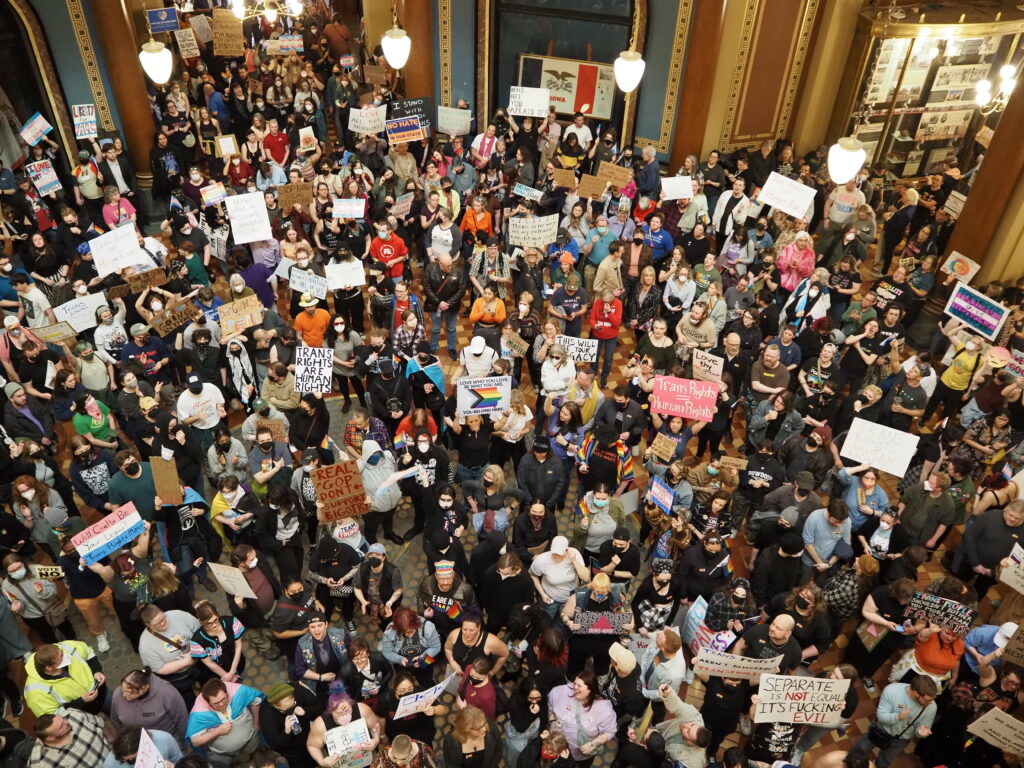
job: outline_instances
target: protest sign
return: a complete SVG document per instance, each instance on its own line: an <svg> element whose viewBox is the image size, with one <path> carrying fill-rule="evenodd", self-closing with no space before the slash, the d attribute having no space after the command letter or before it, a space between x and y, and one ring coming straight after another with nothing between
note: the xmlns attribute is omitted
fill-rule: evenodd
<svg viewBox="0 0 1024 768"><path fill-rule="evenodd" d="M397 196L391 210L391 214L397 218L401 218L409 215L411 211L411 206L414 200L415 193L409 192L404 194Z"/></svg>
<svg viewBox="0 0 1024 768"><path fill-rule="evenodd" d="M285 55L293 52L298 53L304 53L304 42L302 36L298 35L282 35L275 39L269 39L264 41L266 51L270 56Z"/></svg>
<svg viewBox="0 0 1024 768"><path fill-rule="evenodd" d="M366 768L373 762L373 750L369 733L365 719L360 719L345 725L339 726L326 731L324 737L327 754L335 758L334 768Z"/></svg>
<svg viewBox="0 0 1024 768"><path fill-rule="evenodd" d="M760 203L774 207L796 218L803 218L807 215L808 209L813 206L816 190L797 181L788 178L773 171L765 184L757 194L757 199ZM747 194L752 196L753 190L748 188Z"/></svg>
<svg viewBox="0 0 1024 768"><path fill-rule="evenodd" d="M235 243L239 245L254 242L272 239L273 235L263 193L257 191L228 197L225 201L231 229Z"/></svg>
<svg viewBox="0 0 1024 768"><path fill-rule="evenodd" d="M710 648L720 651L725 651L732 643L736 639L736 635L730 631L715 632L710 629L704 621L708 605L705 597L700 596L692 603L687 613L682 627L681 636L684 642L694 655L698 654L701 648Z"/></svg>
<svg viewBox="0 0 1024 768"><path fill-rule="evenodd" d="M180 25L177 10L172 8L158 8L146 10L147 21L151 33L160 33L178 30Z"/></svg>
<svg viewBox="0 0 1024 768"><path fill-rule="evenodd" d="M688 176L672 176L662 178L661 183L663 199L667 201L672 200L685 199L689 199L693 197L693 188L692 177Z"/></svg>
<svg viewBox="0 0 1024 768"><path fill-rule="evenodd" d="M313 471L313 481L317 496L317 501L324 505L318 513L322 523L329 523L339 519L361 515L369 509L365 502L365 491L357 462L348 460L318 468Z"/></svg>
<svg viewBox="0 0 1024 768"><path fill-rule="evenodd" d="M916 592L905 610L905 616L914 620L921 619L948 629L962 637L966 635L977 614L977 611L961 603L924 592Z"/></svg>
<svg viewBox="0 0 1024 768"><path fill-rule="evenodd" d="M152 475L156 493L165 504L181 504L183 500L180 477L177 470L176 463L173 459L167 459L157 456L151 456L150 460Z"/></svg>
<svg viewBox="0 0 1024 768"><path fill-rule="evenodd" d="M402 697L399 701L394 714L391 719L396 720L425 711L444 692L454 677L454 673L441 682L423 691L412 693Z"/></svg>
<svg viewBox="0 0 1024 768"><path fill-rule="evenodd" d="M944 204L943 210L951 216L955 218L959 217L967 200L967 196L957 191L951 191Z"/></svg>
<svg viewBox="0 0 1024 768"><path fill-rule="evenodd" d="M539 190L522 183L516 182L513 188L513 194L529 200L538 201L542 199L543 193Z"/></svg>
<svg viewBox="0 0 1024 768"><path fill-rule="evenodd" d="M253 78L249 78L248 81L249 88L248 89L250 93L256 96L260 96L263 95L263 86L261 82L257 79Z"/></svg>
<svg viewBox="0 0 1024 768"><path fill-rule="evenodd" d="M378 65L365 64L363 67L364 81L370 84L379 84L383 85L388 83L388 75L386 67Z"/></svg>
<svg viewBox="0 0 1024 768"><path fill-rule="evenodd" d="M750 658L708 648L701 648L693 663L694 672L699 675L745 679L756 683L765 674L774 674L779 672L782 655L769 658Z"/></svg>
<svg viewBox="0 0 1024 768"><path fill-rule="evenodd" d="M23 125L19 133L29 146L35 146L46 134L50 132L53 128L39 112L35 112Z"/></svg>
<svg viewBox="0 0 1024 768"><path fill-rule="evenodd" d="M694 349L692 355L692 365L694 378L699 381L716 382L720 382L724 368L724 358L699 349Z"/></svg>
<svg viewBox="0 0 1024 768"><path fill-rule="evenodd" d="M288 278L291 290L304 294L309 294L319 299L325 299L327 294L328 284L326 279L309 270L297 268L290 270Z"/></svg>
<svg viewBox="0 0 1024 768"><path fill-rule="evenodd" d="M633 174L632 169L609 162L601 161L596 177L603 182L609 182L615 187L620 189L628 185L633 179Z"/></svg>
<svg viewBox="0 0 1024 768"><path fill-rule="evenodd" d="M58 566L35 565L35 573L38 578L46 580L55 580L64 578L65 574L63 568Z"/></svg>
<svg viewBox="0 0 1024 768"><path fill-rule="evenodd" d="M424 130L418 116L412 115L410 116L388 119L384 124L390 145L420 141L424 136Z"/></svg>
<svg viewBox="0 0 1024 768"><path fill-rule="evenodd" d="M196 319L203 312L194 304L186 299L169 305L151 318L150 324L156 334L162 337L181 326Z"/></svg>
<svg viewBox="0 0 1024 768"><path fill-rule="evenodd" d="M841 722L847 691L851 683L850 679L838 679L792 675L765 674L761 676L757 694L759 699L755 710L754 723L777 722L816 725L833 725Z"/></svg>
<svg viewBox="0 0 1024 768"><path fill-rule="evenodd" d="M656 504L665 514L672 515L672 506L674 499L674 491L662 478L656 475L652 475L651 480L651 486L647 494L646 498ZM673 453L675 445L673 441Z"/></svg>
<svg viewBox="0 0 1024 768"><path fill-rule="evenodd" d="M431 112L432 104L424 97L397 100L389 103L388 108L388 119L394 119L410 117L417 117L425 136L428 132L433 120Z"/></svg>
<svg viewBox="0 0 1024 768"><path fill-rule="evenodd" d="M573 622L580 626L573 630L573 634L589 634L624 635L628 634L627 628L633 624L633 616L631 612L590 611L577 609L574 614Z"/></svg>
<svg viewBox="0 0 1024 768"><path fill-rule="evenodd" d="M511 331L505 342L510 350L518 357L522 357L526 355L530 348L530 343L525 340L515 331Z"/></svg>
<svg viewBox="0 0 1024 768"><path fill-rule="evenodd" d="M550 107L550 92L548 88L539 88L516 86L511 86L508 104L508 111L510 115L525 116L531 116L539 118L546 118Z"/></svg>
<svg viewBox="0 0 1024 768"><path fill-rule="evenodd" d="M72 115L76 139L85 139L96 138L98 135L97 125L96 108L94 104L82 104L78 105L72 105Z"/></svg>
<svg viewBox="0 0 1024 768"><path fill-rule="evenodd" d="M669 463L675 455L677 444L674 440L663 433L657 433L650 447L654 455L664 462Z"/></svg>
<svg viewBox="0 0 1024 768"><path fill-rule="evenodd" d="M745 470L749 464L747 459L738 458L727 456L723 456L720 463L722 467L733 468L739 470Z"/></svg>
<svg viewBox="0 0 1024 768"><path fill-rule="evenodd" d="M1024 665L1024 627L1019 627L1010 638L1004 647L1003 652L1000 657L1002 664L1012 664L1016 666Z"/></svg>
<svg viewBox="0 0 1024 768"><path fill-rule="evenodd" d="M100 277L116 272L139 263L147 258L139 245L138 238L134 226L115 228L89 242L90 248L97 271Z"/></svg>
<svg viewBox="0 0 1024 768"><path fill-rule="evenodd" d="M453 108L439 105L437 108L438 116L438 123L437 130L450 136L459 135L465 135L470 132L473 114L468 110Z"/></svg>
<svg viewBox="0 0 1024 768"><path fill-rule="evenodd" d="M967 731L981 738L1002 751L1018 755L1024 755L1024 723L1000 709L994 706L967 726Z"/></svg>
<svg viewBox="0 0 1024 768"><path fill-rule="evenodd" d="M366 201L361 198L335 198L332 202L332 214L333 218L342 218L361 219L365 217Z"/></svg>
<svg viewBox="0 0 1024 768"><path fill-rule="evenodd" d="M190 27L186 27L174 31L174 35L178 46L180 56L184 59L196 57L200 56L200 51L194 31Z"/></svg>
<svg viewBox="0 0 1024 768"><path fill-rule="evenodd" d="M209 20L205 15L197 14L190 17L189 23L198 40L206 44L213 42L213 31Z"/></svg>
<svg viewBox="0 0 1024 768"><path fill-rule="evenodd" d="M325 265L325 271L328 288L332 290L366 285L366 277L364 265L358 258L337 262L332 262Z"/></svg>
<svg viewBox="0 0 1024 768"><path fill-rule="evenodd" d="M244 37L242 21L236 17L231 10L223 9L214 9L212 20L212 34L215 54L219 57L230 57L241 56L245 55Z"/></svg>
<svg viewBox="0 0 1024 768"><path fill-rule="evenodd" d="M576 176L574 171L570 169L554 169L553 176L555 186L560 188L573 189L577 184Z"/></svg>
<svg viewBox="0 0 1024 768"><path fill-rule="evenodd" d="M577 188L577 193L581 200L587 200L591 198L599 198L604 194L606 186L606 182L593 175L585 174L581 174Z"/></svg>
<svg viewBox="0 0 1024 768"><path fill-rule="evenodd" d="M327 393L331 392L333 359L333 351L329 348L301 346L295 349L295 368L294 372L295 390L303 394L312 392Z"/></svg>
<svg viewBox="0 0 1024 768"><path fill-rule="evenodd" d="M1009 564L1005 567L999 568L999 581L1006 584L1017 591L1024 593L1024 548L1019 543L1015 543L1009 557Z"/></svg>
<svg viewBox="0 0 1024 768"><path fill-rule="evenodd" d="M121 506L71 538L72 544L89 566L111 553L116 551L139 536L144 530L143 522L134 504L130 502Z"/></svg>
<svg viewBox="0 0 1024 768"><path fill-rule="evenodd" d="M256 424L257 432L265 430L269 431L274 441L278 442L287 443L288 439L284 423L277 419L257 419Z"/></svg>
<svg viewBox="0 0 1024 768"><path fill-rule="evenodd" d="M242 331L262 322L263 316L263 307L259 299L255 294L245 298L223 304L218 311L222 334L226 335L238 331Z"/></svg>
<svg viewBox="0 0 1024 768"><path fill-rule="evenodd" d="M716 413L719 390L718 383L665 376L656 376L650 399L651 412L681 416L687 419L696 419L702 421L711 421Z"/></svg>
<svg viewBox="0 0 1024 768"><path fill-rule="evenodd" d="M166 763L162 755L146 729L140 729L138 748L134 762L134 768L166 768Z"/></svg>
<svg viewBox="0 0 1024 768"><path fill-rule="evenodd" d="M986 296L962 282L957 282L945 306L944 313L964 323L970 328L991 341L995 340L1009 312L1006 306Z"/></svg>
<svg viewBox="0 0 1024 768"><path fill-rule="evenodd" d="M209 562L208 565L211 573L226 593L235 596L250 599L257 599L255 594L239 568L213 562Z"/></svg>
<svg viewBox="0 0 1024 768"><path fill-rule="evenodd" d="M565 347L568 357L575 362L596 362L598 351L598 339L582 339L574 336L570 336L559 334L556 338L556 343Z"/></svg>
<svg viewBox="0 0 1024 768"><path fill-rule="evenodd" d="M475 415L484 415L503 412L509 409L511 393L511 376L472 378L463 377L457 380L457 411L460 416Z"/></svg>
<svg viewBox="0 0 1024 768"><path fill-rule="evenodd" d="M919 436L881 425L865 419L855 418L848 433L841 450L841 456L853 460L858 463L867 463L883 471L902 478L906 472L910 462L916 452Z"/></svg>
<svg viewBox="0 0 1024 768"><path fill-rule="evenodd" d="M135 272L126 278L130 293L139 293L150 287L156 287L164 285L168 282L167 272L163 268L157 268L140 272Z"/></svg>
<svg viewBox="0 0 1024 768"><path fill-rule="evenodd" d="M223 182L216 181L208 184L200 189L201 198L204 207L210 206L224 201L227 197L227 192Z"/></svg>
<svg viewBox="0 0 1024 768"><path fill-rule="evenodd" d="M299 130L299 140L298 153L308 153L315 152L318 148L318 141L312 126L305 126Z"/></svg>
<svg viewBox="0 0 1024 768"><path fill-rule="evenodd" d="M980 269L980 264L970 259L954 249L941 267L941 271L945 272L952 275L958 280L964 283L969 283Z"/></svg>
<svg viewBox="0 0 1024 768"><path fill-rule="evenodd" d="M239 154L239 147L235 135L221 135L215 137L214 142L216 155L221 158Z"/></svg>
<svg viewBox="0 0 1024 768"><path fill-rule="evenodd" d="M385 130L387 106L383 105L378 107L367 106L360 109L349 109L348 129L359 134L375 134Z"/></svg>
<svg viewBox="0 0 1024 768"><path fill-rule="evenodd" d="M510 245L545 248L556 240L559 220L557 213L548 216L536 217L512 217L507 219Z"/></svg>
<svg viewBox="0 0 1024 768"><path fill-rule="evenodd" d="M48 343L59 343L64 340L74 338L77 334L73 327L68 322L59 322L53 325L32 329L32 332L41 340Z"/></svg>
<svg viewBox="0 0 1024 768"><path fill-rule="evenodd" d="M58 192L63 188L50 160L41 160L34 163L29 163L24 166L33 184L40 195L46 195Z"/></svg>
<svg viewBox="0 0 1024 768"><path fill-rule="evenodd" d="M304 182L291 183L277 187L278 202L282 211L291 211L295 205L306 206L310 205L313 201L314 197L312 184Z"/></svg>
<svg viewBox="0 0 1024 768"><path fill-rule="evenodd" d="M97 309L107 304L107 300L102 293L96 293L77 298L53 308L55 318L60 322L67 322L75 332L82 332L98 325L95 314Z"/></svg>

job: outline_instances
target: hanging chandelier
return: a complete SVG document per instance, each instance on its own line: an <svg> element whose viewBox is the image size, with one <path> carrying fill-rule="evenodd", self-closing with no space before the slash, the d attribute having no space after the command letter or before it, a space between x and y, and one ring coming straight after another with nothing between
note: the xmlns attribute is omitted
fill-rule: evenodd
<svg viewBox="0 0 1024 768"><path fill-rule="evenodd" d="M244 21L262 16L268 23L275 24L281 16L295 18L301 16L305 9L302 0L231 0L231 10L237 18Z"/></svg>
<svg viewBox="0 0 1024 768"><path fill-rule="evenodd" d="M1014 66L1007 64L1001 67L999 72L1000 78L1000 83L997 91L993 94L991 81L982 80L975 84L975 90L976 94L975 101L982 114L986 116L1004 110L1016 85L1016 70Z"/></svg>

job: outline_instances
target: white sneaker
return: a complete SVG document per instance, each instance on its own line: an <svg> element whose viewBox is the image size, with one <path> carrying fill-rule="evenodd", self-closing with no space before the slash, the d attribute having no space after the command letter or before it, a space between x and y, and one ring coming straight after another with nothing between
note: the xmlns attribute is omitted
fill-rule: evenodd
<svg viewBox="0 0 1024 768"><path fill-rule="evenodd" d="M693 684L695 680L695 675L694 671L691 666L687 671L684 679L686 684Z"/></svg>
<svg viewBox="0 0 1024 768"><path fill-rule="evenodd" d="M742 735L749 736L752 731L752 722L748 714L741 714L739 718L739 729Z"/></svg>
<svg viewBox="0 0 1024 768"><path fill-rule="evenodd" d="M106 633L102 633L96 636L96 643L98 652L103 653L110 651L110 645Z"/></svg>

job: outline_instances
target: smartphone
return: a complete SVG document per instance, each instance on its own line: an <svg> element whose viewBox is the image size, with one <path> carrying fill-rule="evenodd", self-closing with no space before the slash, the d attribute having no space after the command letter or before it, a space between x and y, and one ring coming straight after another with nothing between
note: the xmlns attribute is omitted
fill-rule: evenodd
<svg viewBox="0 0 1024 768"><path fill-rule="evenodd" d="M901 633L903 633L904 632L906 628L902 625L898 625L894 631Z"/></svg>

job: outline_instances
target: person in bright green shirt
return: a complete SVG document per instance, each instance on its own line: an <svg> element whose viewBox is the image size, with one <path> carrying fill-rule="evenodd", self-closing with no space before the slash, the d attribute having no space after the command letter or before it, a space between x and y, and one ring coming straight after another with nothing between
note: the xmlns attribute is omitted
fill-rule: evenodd
<svg viewBox="0 0 1024 768"><path fill-rule="evenodd" d="M183 262L187 270L187 280L192 288L199 286L210 286L211 284L209 276L204 265L201 252L197 251L189 247L185 247L191 245L191 241L185 240L177 250L177 260Z"/></svg>
<svg viewBox="0 0 1024 768"><path fill-rule="evenodd" d="M696 266L693 270L693 278L696 284L695 300L698 299L706 293L709 285L713 282L722 283L722 275L715 267L716 256L712 253L708 253L705 257L703 263Z"/></svg>
<svg viewBox="0 0 1024 768"><path fill-rule="evenodd" d="M77 398L74 405L73 425L77 433L85 437L89 442L98 447L114 449L120 448L116 438L117 428L109 408L90 394Z"/></svg>

